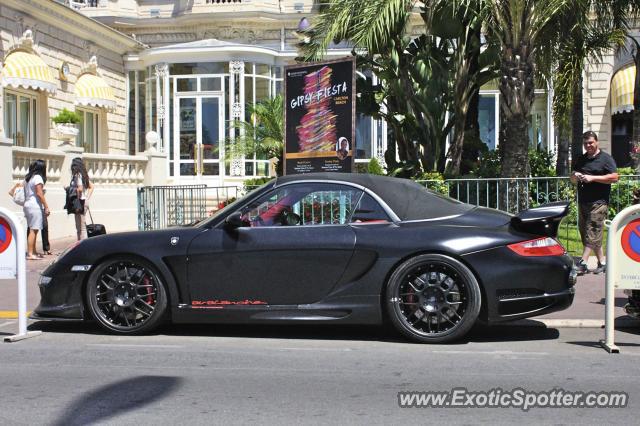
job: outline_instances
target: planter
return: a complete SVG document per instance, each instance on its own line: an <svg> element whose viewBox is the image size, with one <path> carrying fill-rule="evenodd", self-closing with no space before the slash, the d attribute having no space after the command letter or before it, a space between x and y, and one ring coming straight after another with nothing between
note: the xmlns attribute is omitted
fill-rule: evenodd
<svg viewBox="0 0 640 426"><path fill-rule="evenodd" d="M70 140L75 139L79 132L77 125L72 123L58 123L54 126L59 135L61 139L66 140Z"/></svg>

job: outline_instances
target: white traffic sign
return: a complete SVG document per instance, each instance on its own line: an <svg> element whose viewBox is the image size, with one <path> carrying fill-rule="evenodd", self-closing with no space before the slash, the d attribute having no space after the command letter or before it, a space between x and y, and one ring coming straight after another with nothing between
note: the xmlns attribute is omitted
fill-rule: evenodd
<svg viewBox="0 0 640 426"><path fill-rule="evenodd" d="M16 240L13 236L13 231L11 225L4 217L0 216L0 279L15 279L17 274L17 244Z"/></svg>
<svg viewBox="0 0 640 426"><path fill-rule="evenodd" d="M41 331L27 331L27 323L26 306L27 300L26 277L25 242L26 230L20 221L14 213L5 208L0 207L0 279L17 279L18 283L18 323L19 333L15 335L3 338L5 342L13 342L41 334Z"/></svg>
<svg viewBox="0 0 640 426"><path fill-rule="evenodd" d="M615 260L616 264L614 280L614 285L616 289L640 289L640 211L635 212L622 220L617 230L615 239L619 241L621 249L619 254Z"/></svg>
<svg viewBox="0 0 640 426"><path fill-rule="evenodd" d="M615 216L608 229L607 244L607 258L605 305L605 340L600 341L601 345L610 353L618 353L619 349L614 343L614 315L615 289L640 289L640 205L633 205L624 209Z"/></svg>

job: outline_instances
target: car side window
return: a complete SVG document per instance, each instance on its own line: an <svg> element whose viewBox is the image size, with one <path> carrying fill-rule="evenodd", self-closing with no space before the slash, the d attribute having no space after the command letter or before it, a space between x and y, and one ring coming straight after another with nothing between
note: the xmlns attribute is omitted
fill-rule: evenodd
<svg viewBox="0 0 640 426"><path fill-rule="evenodd" d="M364 193L353 213L351 221L353 223L366 223L389 222L390 220L388 215L382 207L371 195Z"/></svg>
<svg viewBox="0 0 640 426"><path fill-rule="evenodd" d="M347 223L363 191L339 184L302 183L282 186L266 194L247 207L241 212L243 220L252 227L267 226L304 226L338 224L343 224Z"/></svg>

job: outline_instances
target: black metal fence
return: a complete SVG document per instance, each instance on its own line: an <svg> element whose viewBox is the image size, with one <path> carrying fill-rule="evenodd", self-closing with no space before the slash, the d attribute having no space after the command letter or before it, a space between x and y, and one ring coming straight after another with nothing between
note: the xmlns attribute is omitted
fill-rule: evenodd
<svg viewBox="0 0 640 426"><path fill-rule="evenodd" d="M203 220L232 200L238 197L240 190L236 187L211 187L204 185L182 185L178 186L154 186L142 187L138 189L138 230L146 230L161 229L173 226L185 226Z"/></svg>

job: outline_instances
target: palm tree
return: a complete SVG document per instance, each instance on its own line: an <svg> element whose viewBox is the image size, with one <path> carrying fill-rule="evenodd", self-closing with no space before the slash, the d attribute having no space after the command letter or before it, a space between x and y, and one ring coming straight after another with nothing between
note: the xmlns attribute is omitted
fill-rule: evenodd
<svg viewBox="0 0 640 426"><path fill-rule="evenodd" d="M383 81L382 85L374 88L363 79L358 79L359 107L372 115L386 120L394 136L394 144L403 167L410 174L415 174L421 165L428 168L435 151L430 145L434 143L432 138L424 138L430 129L434 128L434 120L424 113L429 107L415 96L415 89L420 90L420 83L429 84L430 63L422 63L416 67L416 62L424 58L424 51L433 45L432 41L421 38L414 40L406 35L407 25L416 0L333 0L321 6L320 13L312 27L304 32L307 41L299 46L305 60L317 60L322 58L331 43L347 40L358 48L357 60L359 66L369 68ZM426 140L427 147L422 153L422 163L421 152L413 141ZM395 168L395 152L386 156L388 165Z"/></svg>
<svg viewBox="0 0 640 426"><path fill-rule="evenodd" d="M271 99L266 99L248 107L249 121L236 121L233 125L240 130L238 136L232 140L227 141L227 149L230 153L230 157L259 155L265 158L277 158L276 173L282 176L284 141L284 117L283 98L280 94Z"/></svg>
<svg viewBox="0 0 640 426"><path fill-rule="evenodd" d="M450 106L452 114L452 135L446 172L447 175L458 175L461 170L461 164L465 141L470 136L468 132L470 128L477 133L476 139L479 140L479 130L477 124L477 108L480 87L485 83L497 77L497 67L498 59L496 50L489 43L483 50L481 32L486 13L486 0L467 0L447 1L433 0L425 2L423 17L426 24L427 32L437 37L451 40L452 50L450 81L453 91L453 98ZM470 110L474 112L470 120L466 119Z"/></svg>
<svg viewBox="0 0 640 426"><path fill-rule="evenodd" d="M386 108L367 108L386 120L393 132L401 162L410 168L419 163L423 170L444 170L446 138L453 128L453 140L449 154L449 172L456 175L459 171L466 124L467 111L483 80L488 82L487 71L490 67L482 68L478 59L481 53L480 32L483 17L479 12L485 0L429 0L424 2L421 15L426 29L423 35L413 38L406 34L408 20L416 1L386 0L334 0L323 9L314 26L307 33L310 42L303 46L303 52L308 59L319 59L331 42L345 40L353 42L360 50L360 63L369 66L383 82L375 101L384 104Z"/></svg>
<svg viewBox="0 0 640 426"><path fill-rule="evenodd" d="M568 155L570 146L574 161L582 152L583 112L583 74L587 60L597 63L601 62L603 55L612 49L619 50L623 48L628 32L628 21L637 8L632 4L638 1L618 0L607 2L588 0L575 0L570 11L559 17L556 27L558 31L555 37L555 46L553 50L554 73L553 84L554 91L553 110L554 119L558 128L558 151L556 171L559 176L567 175L569 171Z"/></svg>
<svg viewBox="0 0 640 426"><path fill-rule="evenodd" d="M488 34L500 45L500 77L499 81L501 126L502 177L525 177L529 175L528 156L529 139L528 130L534 98L536 67L536 58L540 51L548 47L547 33L553 29L552 25L558 16L569 8L571 0L488 0L489 12L487 22Z"/></svg>

